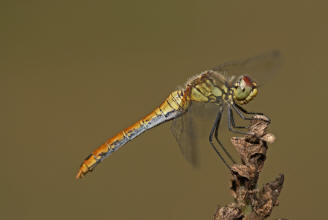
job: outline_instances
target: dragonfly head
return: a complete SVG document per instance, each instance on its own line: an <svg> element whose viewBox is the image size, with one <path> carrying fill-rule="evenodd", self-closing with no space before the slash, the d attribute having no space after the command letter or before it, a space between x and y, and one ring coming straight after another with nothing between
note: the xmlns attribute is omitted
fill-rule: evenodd
<svg viewBox="0 0 328 220"><path fill-rule="evenodd" d="M251 78L245 75L243 75L238 78L237 79L233 87L232 86L234 102L235 101L238 104L243 105L241 104L246 104L254 98L257 94L257 92L258 92L256 83L250 79Z"/></svg>

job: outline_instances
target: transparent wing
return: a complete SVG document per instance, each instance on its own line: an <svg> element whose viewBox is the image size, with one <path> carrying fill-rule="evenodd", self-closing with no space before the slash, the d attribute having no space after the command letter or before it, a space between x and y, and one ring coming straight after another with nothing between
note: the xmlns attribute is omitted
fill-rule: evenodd
<svg viewBox="0 0 328 220"><path fill-rule="evenodd" d="M171 126L171 131L177 142L181 151L181 152L187 161L194 167L198 167L199 165L199 149L197 144L196 141L197 138L195 137L196 133L194 127L193 129L193 125L192 120L189 119L188 113L185 114L173 120Z"/></svg>
<svg viewBox="0 0 328 220"><path fill-rule="evenodd" d="M193 102L187 112L181 116L173 120L171 126L171 131L177 142L183 155L188 162L194 167L200 167L200 147L201 143L207 143L203 140L208 140L208 136L216 116L218 109L218 105L211 103L206 104L202 103Z"/></svg>
<svg viewBox="0 0 328 220"><path fill-rule="evenodd" d="M271 77L278 71L282 64L282 58L280 52L275 50L268 52L264 53L257 56L242 60L229 62L220 65L213 68L212 70L216 71L222 74L232 76L238 76L244 74L249 75L252 79L261 84L266 81Z"/></svg>

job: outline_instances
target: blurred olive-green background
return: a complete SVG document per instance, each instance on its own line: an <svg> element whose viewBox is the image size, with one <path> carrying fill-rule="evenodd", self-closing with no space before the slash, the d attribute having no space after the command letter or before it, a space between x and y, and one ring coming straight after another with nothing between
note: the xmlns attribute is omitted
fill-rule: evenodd
<svg viewBox="0 0 328 220"><path fill-rule="evenodd" d="M290 219L326 219L327 153L327 145L324 141L327 129L326 106L326 93L328 49L327 1L239 1L205 0L161 1L155 0L121 1L1 1L0 14L1 35L0 40L1 149L0 206L1 219L167 219L211 219L218 205L223 205L233 201L229 191L229 173L211 150L205 138L202 153L203 162L200 169L193 170L183 158L167 124L158 127L131 142L103 162L94 173L79 181L74 178L81 162L96 147L158 106L176 86L183 84L190 76L226 61L253 56L272 49L280 49L284 57L284 64L280 72L261 88L258 96L246 109L265 112L272 119L271 130L278 140L270 146L264 171L261 176L261 183L273 180L280 172L286 175L285 185L280 198L280 206L274 209L271 219L282 217Z"/></svg>

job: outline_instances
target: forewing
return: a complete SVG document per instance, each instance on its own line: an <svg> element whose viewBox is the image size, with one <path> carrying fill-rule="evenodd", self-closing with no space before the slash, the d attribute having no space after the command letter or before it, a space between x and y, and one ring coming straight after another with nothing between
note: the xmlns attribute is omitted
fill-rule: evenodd
<svg viewBox="0 0 328 220"><path fill-rule="evenodd" d="M282 62L282 58L280 52L275 50L268 52L264 53L257 56L242 60L229 62L220 65L213 68L212 70L216 71L220 73L229 75L230 76L237 76L245 74L248 75L257 82L261 84L266 81L271 77L278 71L281 66Z"/></svg>

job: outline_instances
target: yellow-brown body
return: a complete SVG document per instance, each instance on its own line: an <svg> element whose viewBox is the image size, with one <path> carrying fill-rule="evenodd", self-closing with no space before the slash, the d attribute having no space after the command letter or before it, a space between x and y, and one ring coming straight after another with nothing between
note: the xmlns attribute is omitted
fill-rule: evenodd
<svg viewBox="0 0 328 220"><path fill-rule="evenodd" d="M188 109L192 102L219 103L223 101L226 102L231 102L235 101L241 104L245 104L251 100L256 95L257 91L253 92L251 97L247 97L247 99L239 100L234 95L234 88L229 89L231 85L233 78L231 80L227 80L222 74L214 71L206 71L189 80L186 84L184 88L174 91L173 91L163 103L149 114L131 126L123 130L113 137L109 139L102 145L95 150L85 159L80 168L76 178L81 178L86 174L94 169L94 167L113 152L145 131L162 123L178 117L185 113Z"/></svg>

